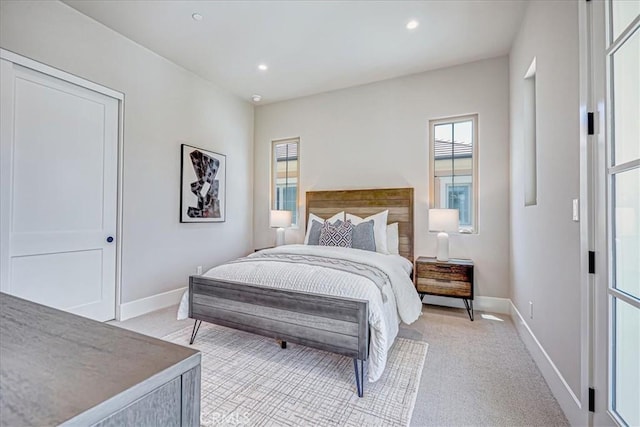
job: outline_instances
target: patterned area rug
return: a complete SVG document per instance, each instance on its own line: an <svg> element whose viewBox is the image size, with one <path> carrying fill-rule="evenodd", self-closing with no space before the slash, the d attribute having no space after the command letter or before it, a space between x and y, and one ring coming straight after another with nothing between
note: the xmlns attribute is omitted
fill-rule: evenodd
<svg viewBox="0 0 640 427"><path fill-rule="evenodd" d="M389 353L385 371L380 379L373 384L365 381L364 398L357 397L352 359L290 343L282 350L275 340L203 322L193 347L202 351L201 420L203 426L233 425L258 426L350 426L409 425L428 347L427 343L398 338ZM164 337L163 339L187 346L191 332L190 327Z"/></svg>

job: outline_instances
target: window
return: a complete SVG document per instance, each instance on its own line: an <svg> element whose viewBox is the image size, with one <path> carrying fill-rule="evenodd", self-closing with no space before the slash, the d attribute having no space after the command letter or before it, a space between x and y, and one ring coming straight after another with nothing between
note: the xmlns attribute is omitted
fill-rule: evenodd
<svg viewBox="0 0 640 427"><path fill-rule="evenodd" d="M299 168L298 167L299 139L287 139L287 140L272 141L272 209L277 210L287 210L292 212L292 224L297 226L298 220Z"/></svg>
<svg viewBox="0 0 640 427"><path fill-rule="evenodd" d="M534 58L524 78L524 166L523 170L524 174L525 192L525 206L535 206L537 203L537 178L536 115L536 58Z"/></svg>
<svg viewBox="0 0 640 427"><path fill-rule="evenodd" d="M459 209L460 231L469 233L476 232L477 204L477 115L467 116L430 121L430 194L431 206L435 208Z"/></svg>

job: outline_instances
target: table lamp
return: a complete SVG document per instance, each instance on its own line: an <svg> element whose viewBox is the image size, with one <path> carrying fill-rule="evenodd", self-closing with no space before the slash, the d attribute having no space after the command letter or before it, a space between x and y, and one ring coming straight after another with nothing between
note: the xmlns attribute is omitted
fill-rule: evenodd
<svg viewBox="0 0 640 427"><path fill-rule="evenodd" d="M437 239L437 254L436 259L439 261L449 261L449 238L447 232L455 232L459 231L459 213L458 209L429 209L429 231L433 231L438 232Z"/></svg>
<svg viewBox="0 0 640 427"><path fill-rule="evenodd" d="M284 245L285 241L285 228L291 227L292 221L292 215L291 211L279 210L270 210L270 227L277 228L276 233L276 246Z"/></svg>

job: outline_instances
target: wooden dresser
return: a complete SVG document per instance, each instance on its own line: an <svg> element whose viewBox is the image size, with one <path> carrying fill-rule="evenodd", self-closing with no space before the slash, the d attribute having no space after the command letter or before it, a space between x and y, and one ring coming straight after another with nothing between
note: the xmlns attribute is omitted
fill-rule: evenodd
<svg viewBox="0 0 640 427"><path fill-rule="evenodd" d="M146 426L200 426L200 355L198 351L47 307L5 294L0 294L0 426L41 426L50 425L117 426L127 425Z"/></svg>
<svg viewBox="0 0 640 427"><path fill-rule="evenodd" d="M439 261L433 257L419 257L415 263L415 284L417 291L422 298L425 295L432 295L464 299L463 300L469 316L470 320L473 321L474 277L474 266L473 261L465 259L449 259L449 261Z"/></svg>

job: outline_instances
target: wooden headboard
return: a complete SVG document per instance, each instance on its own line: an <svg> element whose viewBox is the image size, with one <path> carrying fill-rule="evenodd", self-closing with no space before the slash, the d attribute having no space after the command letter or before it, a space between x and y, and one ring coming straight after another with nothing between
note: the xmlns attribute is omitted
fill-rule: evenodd
<svg viewBox="0 0 640 427"><path fill-rule="evenodd" d="M413 262L414 232L414 188L396 188L394 189L373 189L326 191L311 191L306 193L306 214L305 227L308 222L309 213L312 213L324 219L328 218L341 211L362 217L366 217L389 209L388 224L398 222L399 234L399 254Z"/></svg>

